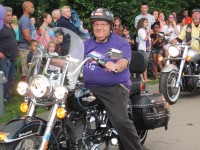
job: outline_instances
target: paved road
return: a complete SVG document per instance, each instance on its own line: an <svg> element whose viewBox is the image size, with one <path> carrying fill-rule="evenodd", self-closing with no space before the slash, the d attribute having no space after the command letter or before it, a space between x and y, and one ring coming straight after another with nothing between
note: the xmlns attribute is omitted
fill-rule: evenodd
<svg viewBox="0 0 200 150"><path fill-rule="evenodd" d="M144 146L145 150L200 150L200 94L198 93L196 94L192 93L182 93L179 99L176 104L172 105L171 106L171 116L168 127L168 130L164 130L164 128L154 129L156 130L150 130L145 143Z"/></svg>

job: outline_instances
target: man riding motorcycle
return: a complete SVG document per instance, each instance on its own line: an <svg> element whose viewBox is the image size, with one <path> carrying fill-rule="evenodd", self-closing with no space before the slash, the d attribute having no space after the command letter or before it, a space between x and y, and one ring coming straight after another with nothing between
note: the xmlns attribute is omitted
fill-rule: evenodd
<svg viewBox="0 0 200 150"><path fill-rule="evenodd" d="M180 43L184 41L185 39L187 43L188 42L192 39L190 38L200 38L200 9L193 9L192 12L192 23L184 26L182 30L181 31L180 35L175 39L171 42L175 43L178 42ZM200 53L200 42L197 40L193 40L195 41L192 41L190 45L192 49L199 51L199 55Z"/></svg>
<svg viewBox="0 0 200 150"><path fill-rule="evenodd" d="M85 47L85 57L90 53L97 53L103 56L103 54L108 53L108 50L112 48L117 49L123 52L123 58L116 60L106 57L107 61L105 65L105 68L98 65L92 61L87 63L84 67L83 72L83 76L85 85L89 88L91 92L95 95L102 101L105 106L108 116L113 126L117 131L119 135L120 139L125 150L138 150L142 149L137 132L133 123L128 117L128 113L127 104L129 92L129 88L131 85L130 77L129 64L131 57L131 47L126 41L116 34L112 33L113 23L113 13L107 9L103 8L99 8L94 10L91 14L90 19L92 26L94 36L89 39L84 43Z"/></svg>

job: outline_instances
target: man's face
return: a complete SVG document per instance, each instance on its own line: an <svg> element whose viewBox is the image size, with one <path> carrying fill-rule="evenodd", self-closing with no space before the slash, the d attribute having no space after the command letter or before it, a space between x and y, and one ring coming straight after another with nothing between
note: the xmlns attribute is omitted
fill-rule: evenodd
<svg viewBox="0 0 200 150"><path fill-rule="evenodd" d="M57 35L55 38L57 44L59 44L63 42L63 35Z"/></svg>
<svg viewBox="0 0 200 150"><path fill-rule="evenodd" d="M99 41L103 40L109 36L110 32L110 24L106 21L96 21L94 22L93 22L92 26L94 35L98 41Z"/></svg>
<svg viewBox="0 0 200 150"><path fill-rule="evenodd" d="M194 12L193 14L192 12L192 17L194 24L199 24L200 22L200 12Z"/></svg>
<svg viewBox="0 0 200 150"><path fill-rule="evenodd" d="M146 5L142 5L141 8L141 13L143 14L147 14L148 10L148 6Z"/></svg>
<svg viewBox="0 0 200 150"><path fill-rule="evenodd" d="M35 10L34 7L33 3L31 1L29 4L28 2L27 9L28 13L31 15L33 15Z"/></svg>
<svg viewBox="0 0 200 150"><path fill-rule="evenodd" d="M64 14L65 17L67 18L71 18L71 9L67 8L69 9L65 9Z"/></svg>
<svg viewBox="0 0 200 150"><path fill-rule="evenodd" d="M5 17L4 18L4 22L7 23L11 23L12 21L12 12L11 11L7 11Z"/></svg>

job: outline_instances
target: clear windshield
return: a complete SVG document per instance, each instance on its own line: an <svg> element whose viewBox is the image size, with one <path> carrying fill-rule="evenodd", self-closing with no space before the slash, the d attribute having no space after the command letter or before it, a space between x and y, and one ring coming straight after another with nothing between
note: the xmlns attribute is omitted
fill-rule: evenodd
<svg viewBox="0 0 200 150"><path fill-rule="evenodd" d="M50 67L48 66L52 66L51 61L51 56L53 56L53 59L58 60L60 59L65 64L63 68L60 68L60 72L61 78L60 80L65 79L67 75L68 82L67 84L68 88L72 89L74 88L80 73L81 68L77 70L78 67L82 62L84 58L84 48L83 41L80 37L70 30L66 29L67 28L55 27L57 28L52 28L53 33L54 31L54 36L51 42L50 38L46 34L41 36L39 40L38 39L39 43L34 53L33 54L32 60L29 67L29 77L36 76L34 75L41 74L46 75L45 72L45 67L48 68ZM50 47L50 42L51 44L53 40L53 43L57 43L55 46L55 50L53 54L52 50L51 53L49 49ZM63 35L63 41L62 43L58 45L57 41L58 41L58 35ZM60 54L55 54L59 50L63 51L64 52ZM66 54L65 56L57 57L59 55L59 56L64 54ZM62 81L58 83L62 84ZM67 58L71 58L72 59L67 59ZM56 74L55 71L54 74Z"/></svg>

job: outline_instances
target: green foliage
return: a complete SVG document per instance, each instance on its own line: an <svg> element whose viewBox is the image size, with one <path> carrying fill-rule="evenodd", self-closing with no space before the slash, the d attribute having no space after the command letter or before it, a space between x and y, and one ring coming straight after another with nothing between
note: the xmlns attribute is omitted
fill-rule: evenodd
<svg viewBox="0 0 200 150"><path fill-rule="evenodd" d="M108 8L113 12L115 16L119 16L122 20L123 24L124 24L130 27L132 32L134 32L134 19L139 13L140 15L140 4L145 1L138 0L128 0L124 1L118 0L100 0L102 1L96 0L56 0L58 1L52 0L32 0L35 6L35 17L41 16L40 15L44 12L46 12L51 13L53 9L59 8L63 6L68 5L70 6L77 11L81 19L84 20L84 24L89 28L89 18L90 14L95 8L100 7L104 7ZM199 7L200 3L198 3L198 0L187 1L177 0L178 1L170 0L153 0L149 1L146 1L149 5L149 10L150 14L153 10L158 10L164 12L167 16L169 12L174 11L178 13L180 13L184 8L188 8ZM5 5L10 6L14 9L14 13L18 15L19 17L22 14L21 5L24 0L0 0L0 2L4 4Z"/></svg>

